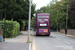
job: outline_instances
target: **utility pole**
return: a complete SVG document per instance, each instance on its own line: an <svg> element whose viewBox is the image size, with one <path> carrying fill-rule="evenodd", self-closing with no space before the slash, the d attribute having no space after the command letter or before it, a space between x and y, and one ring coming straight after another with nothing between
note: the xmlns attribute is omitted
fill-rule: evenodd
<svg viewBox="0 0 75 50"><path fill-rule="evenodd" d="M68 4L67 7L67 11L66 22L66 28L67 30L68 18Z"/></svg>
<svg viewBox="0 0 75 50"><path fill-rule="evenodd" d="M6 26L6 14L5 12L5 16L4 25L4 42L5 40L5 34L6 30L5 32Z"/></svg>
<svg viewBox="0 0 75 50"><path fill-rule="evenodd" d="M31 0L29 0L30 4L29 5L29 18L28 29L28 44L30 40L30 27L31 15Z"/></svg>
<svg viewBox="0 0 75 50"><path fill-rule="evenodd" d="M57 33L58 31L58 19L57 21ZM57 12L57 20L58 18L58 10Z"/></svg>
<svg viewBox="0 0 75 50"><path fill-rule="evenodd" d="M66 24L65 35L67 34L67 30L68 20L68 4L67 7L67 11L66 20Z"/></svg>

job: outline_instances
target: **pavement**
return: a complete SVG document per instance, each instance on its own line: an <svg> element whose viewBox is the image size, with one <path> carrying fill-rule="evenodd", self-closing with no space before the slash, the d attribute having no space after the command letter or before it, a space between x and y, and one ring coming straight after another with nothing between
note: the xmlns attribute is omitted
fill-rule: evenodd
<svg viewBox="0 0 75 50"><path fill-rule="evenodd" d="M66 34L66 35L63 33L58 32L54 32L52 33L58 34L69 37L74 38L75 38L75 35Z"/></svg>
<svg viewBox="0 0 75 50"><path fill-rule="evenodd" d="M0 42L0 50L29 50L29 44L27 43L20 43L8 42Z"/></svg>
<svg viewBox="0 0 75 50"><path fill-rule="evenodd" d="M29 47L30 47L30 43L27 43L28 35L28 31L21 31L21 34L18 36L14 38L6 38L4 42L0 42L0 50L30 50ZM30 41L32 41L32 37L30 35Z"/></svg>

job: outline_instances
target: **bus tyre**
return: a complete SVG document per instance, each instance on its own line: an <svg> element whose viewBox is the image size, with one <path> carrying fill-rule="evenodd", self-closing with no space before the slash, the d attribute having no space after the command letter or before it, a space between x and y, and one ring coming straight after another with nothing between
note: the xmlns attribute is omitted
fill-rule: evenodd
<svg viewBox="0 0 75 50"><path fill-rule="evenodd" d="M37 33L36 36L38 36Z"/></svg>
<svg viewBox="0 0 75 50"><path fill-rule="evenodd" d="M47 36L49 36L48 34Z"/></svg>

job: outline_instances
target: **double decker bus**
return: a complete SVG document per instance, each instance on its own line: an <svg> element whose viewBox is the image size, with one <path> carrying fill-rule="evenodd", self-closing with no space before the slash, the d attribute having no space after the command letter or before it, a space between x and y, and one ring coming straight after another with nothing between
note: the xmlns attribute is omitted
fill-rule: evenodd
<svg viewBox="0 0 75 50"><path fill-rule="evenodd" d="M50 17L48 16L51 16L47 13L40 13L36 14L36 35L48 35L49 37L50 33Z"/></svg>

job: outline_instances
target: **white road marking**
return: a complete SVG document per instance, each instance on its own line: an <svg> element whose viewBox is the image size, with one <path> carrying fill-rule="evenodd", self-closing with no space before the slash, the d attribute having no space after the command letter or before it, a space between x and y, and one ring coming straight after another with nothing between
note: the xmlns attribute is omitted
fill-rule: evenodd
<svg viewBox="0 0 75 50"><path fill-rule="evenodd" d="M60 38L56 38L56 39L61 40Z"/></svg>
<svg viewBox="0 0 75 50"><path fill-rule="evenodd" d="M73 50L73 47L71 46L60 46L56 45L58 46L54 46L52 47L61 48L71 50Z"/></svg>
<svg viewBox="0 0 75 50"><path fill-rule="evenodd" d="M31 50L31 42L29 45L29 50Z"/></svg>
<svg viewBox="0 0 75 50"><path fill-rule="evenodd" d="M63 40L63 42L64 42L68 44L72 44L68 42ZM56 39L61 40L60 38L56 38Z"/></svg>
<svg viewBox="0 0 75 50"><path fill-rule="evenodd" d="M62 41L68 44L72 44L66 41Z"/></svg>

